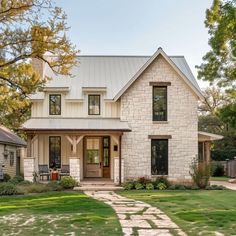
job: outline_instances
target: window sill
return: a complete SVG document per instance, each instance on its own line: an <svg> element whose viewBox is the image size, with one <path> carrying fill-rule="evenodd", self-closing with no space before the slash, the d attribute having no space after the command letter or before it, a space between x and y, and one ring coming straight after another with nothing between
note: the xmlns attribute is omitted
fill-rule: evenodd
<svg viewBox="0 0 236 236"><path fill-rule="evenodd" d="M169 121L153 121L153 124L169 124Z"/></svg>

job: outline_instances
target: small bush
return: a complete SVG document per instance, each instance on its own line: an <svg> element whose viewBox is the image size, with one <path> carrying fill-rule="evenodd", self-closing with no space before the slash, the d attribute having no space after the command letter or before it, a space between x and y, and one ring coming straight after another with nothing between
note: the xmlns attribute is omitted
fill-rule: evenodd
<svg viewBox="0 0 236 236"><path fill-rule="evenodd" d="M198 190L201 189L197 186L193 186L192 185L191 190Z"/></svg>
<svg viewBox="0 0 236 236"><path fill-rule="evenodd" d="M192 186L187 186L179 184L175 184L177 185L173 185L168 188L168 190L183 190L192 189Z"/></svg>
<svg viewBox="0 0 236 236"><path fill-rule="evenodd" d="M211 164L211 176L217 177L224 176L224 167L221 163L217 162L215 162Z"/></svg>
<svg viewBox="0 0 236 236"><path fill-rule="evenodd" d="M138 190L144 189L144 185L140 183L136 183L135 185L135 189Z"/></svg>
<svg viewBox="0 0 236 236"><path fill-rule="evenodd" d="M125 190L130 190L134 189L134 183L130 182L127 182L123 184L124 191Z"/></svg>
<svg viewBox="0 0 236 236"><path fill-rule="evenodd" d="M20 194L20 190L19 192L18 190L14 184L10 183L1 183L0 186L0 196L5 195L15 195Z"/></svg>
<svg viewBox="0 0 236 236"><path fill-rule="evenodd" d="M165 185L167 188L171 185L167 178L164 176L159 176L161 177L157 177L155 181L152 183L154 183L154 187L158 189L157 187L159 183L161 183L165 184Z"/></svg>
<svg viewBox="0 0 236 236"><path fill-rule="evenodd" d="M70 176L64 176L63 178L62 176L61 182L61 186L65 189L73 189L77 184L76 180Z"/></svg>
<svg viewBox="0 0 236 236"><path fill-rule="evenodd" d="M11 178L11 176L9 175L10 174L4 173L3 177L3 181L6 182L8 182Z"/></svg>
<svg viewBox="0 0 236 236"><path fill-rule="evenodd" d="M34 183L27 185L22 185L17 187L23 192L26 193L41 193L50 191L50 189L46 184L38 183Z"/></svg>
<svg viewBox="0 0 236 236"><path fill-rule="evenodd" d="M24 181L24 178L21 176L17 176L13 177L13 178L8 181L13 184L17 184Z"/></svg>
<svg viewBox="0 0 236 236"><path fill-rule="evenodd" d="M150 179L145 177L140 177L142 178L139 178L137 182L140 183L145 186L146 184L151 183L151 180Z"/></svg>
<svg viewBox="0 0 236 236"><path fill-rule="evenodd" d="M146 185L146 189L149 190L154 190L154 185L151 183L147 183Z"/></svg>
<svg viewBox="0 0 236 236"><path fill-rule="evenodd" d="M212 186L208 186L204 189L209 190L225 190L226 188L224 186L220 185L210 185Z"/></svg>
<svg viewBox="0 0 236 236"><path fill-rule="evenodd" d="M167 186L163 183L159 183L156 188L159 190L163 190L167 189Z"/></svg>
<svg viewBox="0 0 236 236"><path fill-rule="evenodd" d="M29 185L33 183L27 180L25 180L20 182L19 181L18 185Z"/></svg>
<svg viewBox="0 0 236 236"><path fill-rule="evenodd" d="M50 181L47 185L50 190L55 191L62 191L63 189L63 188L60 183L59 181Z"/></svg>
<svg viewBox="0 0 236 236"><path fill-rule="evenodd" d="M190 166L190 174L194 182L199 188L204 189L208 186L210 177L210 165L206 163L201 162L200 163L196 157Z"/></svg>

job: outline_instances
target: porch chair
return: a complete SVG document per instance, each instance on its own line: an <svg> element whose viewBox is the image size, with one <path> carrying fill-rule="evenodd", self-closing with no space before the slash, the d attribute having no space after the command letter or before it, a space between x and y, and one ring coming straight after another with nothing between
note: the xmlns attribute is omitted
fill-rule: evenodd
<svg viewBox="0 0 236 236"><path fill-rule="evenodd" d="M40 180L44 181L43 180L43 177L46 176L48 181L49 181L50 177L50 173L49 170L48 165L41 165L37 166L39 167L39 172Z"/></svg>
<svg viewBox="0 0 236 236"><path fill-rule="evenodd" d="M69 176L70 174L69 165L63 165L61 166L60 179L64 176Z"/></svg>

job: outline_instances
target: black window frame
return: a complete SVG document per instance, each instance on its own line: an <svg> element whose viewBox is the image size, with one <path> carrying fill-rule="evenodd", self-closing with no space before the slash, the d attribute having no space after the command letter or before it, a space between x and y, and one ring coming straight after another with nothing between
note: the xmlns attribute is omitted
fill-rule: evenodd
<svg viewBox="0 0 236 236"><path fill-rule="evenodd" d="M53 167L57 168L61 168L61 163L62 159L61 155L62 145L61 140L61 136L49 136L49 167L51 168L55 168ZM51 138L59 138L60 142L60 160L59 165L56 164L55 166L50 163L52 163L51 158L52 158L51 155Z"/></svg>
<svg viewBox="0 0 236 236"><path fill-rule="evenodd" d="M61 102L61 94L49 94L49 115L61 115L61 109L62 111ZM51 98L52 96L56 96L60 97L60 112L57 114L52 114L51 111L51 104L52 106L51 102Z"/></svg>
<svg viewBox="0 0 236 236"><path fill-rule="evenodd" d="M167 176L169 173L169 139L151 139L151 175L156 176ZM153 147L155 142L161 142L165 141L167 145L166 148L166 152L167 153L163 154L167 156L163 158L166 158L164 165L165 170L163 171L165 172L158 172L158 166L155 167L155 171L154 173L153 162ZM158 162L158 159L156 159L155 162ZM155 164L158 165L158 163Z"/></svg>
<svg viewBox="0 0 236 236"><path fill-rule="evenodd" d="M88 115L100 115L101 113L101 95L99 94L89 94L88 97ZM91 96L95 97L99 97L99 113L97 114L91 114L90 111L89 107L90 105L90 97L93 97Z"/></svg>
<svg viewBox="0 0 236 236"><path fill-rule="evenodd" d="M15 156L15 155L14 151L10 151L9 154L9 156L10 166L14 166Z"/></svg>
<svg viewBox="0 0 236 236"><path fill-rule="evenodd" d="M168 86L153 86L152 91L153 95L152 93L152 120L155 121L167 121L168 119ZM157 116L154 115L154 90L159 88L163 88L161 89L165 88L165 114L164 119L158 119Z"/></svg>
<svg viewBox="0 0 236 236"><path fill-rule="evenodd" d="M110 167L110 137L109 136L104 136L106 137L103 137L102 144L103 146L102 145L103 148L103 167ZM104 165L105 164L104 159L104 152L105 154L104 150L107 150L108 152L108 165ZM104 140L107 139L108 140L108 144L106 147Z"/></svg>

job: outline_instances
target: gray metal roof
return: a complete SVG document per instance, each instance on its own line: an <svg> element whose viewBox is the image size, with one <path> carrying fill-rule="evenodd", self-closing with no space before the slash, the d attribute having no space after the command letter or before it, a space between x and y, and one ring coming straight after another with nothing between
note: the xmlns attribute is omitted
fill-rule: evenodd
<svg viewBox="0 0 236 236"><path fill-rule="evenodd" d="M0 143L13 145L18 146L26 146L26 142L23 140L10 130L3 126L0 126Z"/></svg>
<svg viewBox="0 0 236 236"><path fill-rule="evenodd" d="M136 74L140 69L151 57L149 56L79 56L78 61L78 66L74 66L71 72L74 78L70 78L67 76L56 75L47 65L45 68L45 75L54 78L46 84L46 88L55 87L69 87L70 90L67 94L66 99L83 99L82 87L106 87L105 99L114 99L115 97ZM185 56L169 56L169 57L195 88L201 93L198 85L196 80L193 75L184 57ZM43 99L44 95L43 91L31 96L32 99Z"/></svg>
<svg viewBox="0 0 236 236"><path fill-rule="evenodd" d="M92 130L101 131L105 130L107 131L111 130L118 131L132 131L129 127L127 122L122 121L121 122L119 118L88 118L90 119L84 118L31 118L31 119L25 122L22 129L29 130L79 130L83 131Z"/></svg>

